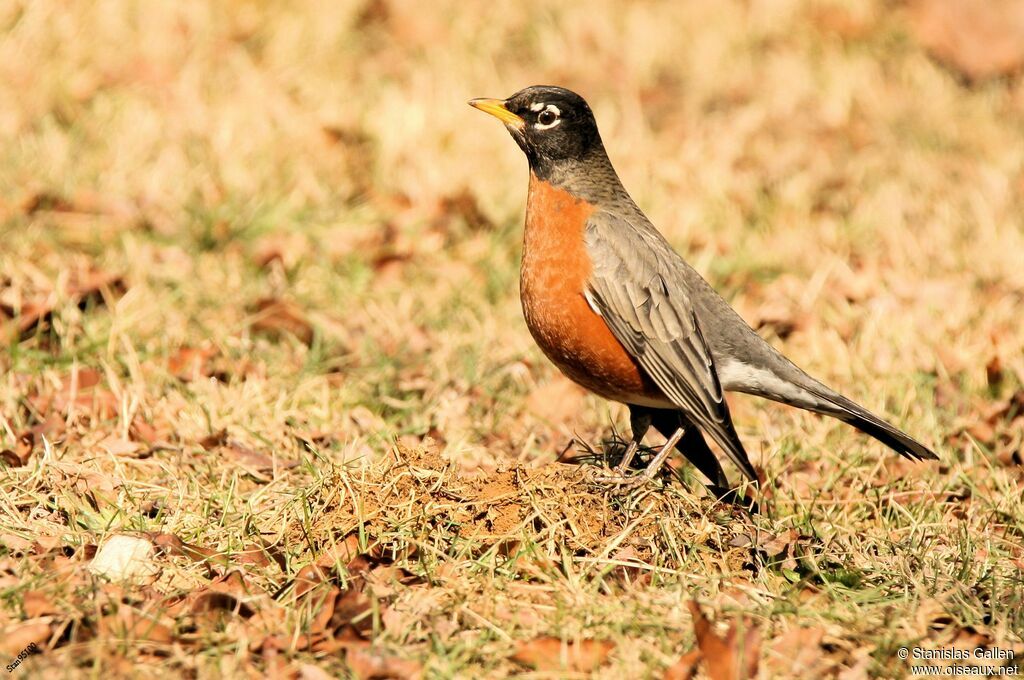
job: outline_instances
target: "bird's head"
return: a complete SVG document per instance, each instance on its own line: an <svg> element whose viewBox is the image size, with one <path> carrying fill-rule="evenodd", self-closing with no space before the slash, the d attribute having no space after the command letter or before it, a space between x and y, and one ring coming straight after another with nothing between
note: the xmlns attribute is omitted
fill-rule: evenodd
<svg viewBox="0 0 1024 680"><path fill-rule="evenodd" d="M564 88L549 86L530 86L505 99L474 99L469 101L470 105L501 120L527 156L533 169L537 171L548 170L565 162L579 161L588 157L592 151L603 149L594 116L587 102L579 95Z"/></svg>

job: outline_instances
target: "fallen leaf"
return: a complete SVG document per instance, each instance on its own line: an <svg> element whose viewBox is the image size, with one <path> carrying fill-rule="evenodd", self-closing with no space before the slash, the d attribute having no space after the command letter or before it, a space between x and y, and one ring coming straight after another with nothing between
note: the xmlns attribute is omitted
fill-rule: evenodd
<svg viewBox="0 0 1024 680"><path fill-rule="evenodd" d="M0 461L1 459L6 467L20 467L24 464L14 451L7 449L0 451Z"/></svg>
<svg viewBox="0 0 1024 680"><path fill-rule="evenodd" d="M822 666L824 651L821 645L825 631L819 628L794 627L773 641L765 660L765 666L772 677L815 677L824 675L825 670Z"/></svg>
<svg viewBox="0 0 1024 680"><path fill-rule="evenodd" d="M46 283L37 290L22 294L6 295L0 294L0 312L6 317L14 319L13 324L17 340L24 340L31 336L37 328L48 326L61 300L59 293L52 284ZM120 275L103 272L89 265L70 270L63 293L69 301L85 311L90 305L102 305L108 296L118 296L125 291L125 283Z"/></svg>
<svg viewBox="0 0 1024 680"><path fill-rule="evenodd" d="M757 629L748 624L744 623L742 638L737 622L731 625L724 639L718 636L696 602L691 600L688 605L694 621L694 629L698 647L704 660L708 676L713 680L742 680L757 676L760 635Z"/></svg>
<svg viewBox="0 0 1024 680"><path fill-rule="evenodd" d="M15 446L14 453L21 462L22 465L27 464L33 452L35 445L35 434L31 431L25 431L19 435Z"/></svg>
<svg viewBox="0 0 1024 680"><path fill-rule="evenodd" d="M222 449L228 456L242 467L254 472L265 473L276 470L291 469L297 465L297 461L288 461L277 459L260 452L256 451L236 442L230 444Z"/></svg>
<svg viewBox="0 0 1024 680"><path fill-rule="evenodd" d="M265 567L277 563L269 557L266 550L262 547L258 545L250 544L243 550L231 555L229 559L236 564L251 564L261 567Z"/></svg>
<svg viewBox="0 0 1024 680"><path fill-rule="evenodd" d="M462 220L471 231L489 231L494 229L494 223L481 209L475 195L468 188L464 187L459 191L442 198L438 207L439 216L434 226L439 229L447 231L452 217L456 217Z"/></svg>
<svg viewBox="0 0 1024 680"><path fill-rule="evenodd" d="M132 456L146 449L142 443L124 439L117 435L110 435L99 442L98 446L106 451L109 455L116 456Z"/></svg>
<svg viewBox="0 0 1024 680"><path fill-rule="evenodd" d="M310 564L299 570L294 580L293 593L296 598L300 598L317 585L326 581L326 576L324 571L318 566L314 564Z"/></svg>
<svg viewBox="0 0 1024 680"><path fill-rule="evenodd" d="M846 40L853 40L865 38L872 30L877 22L877 17L872 9L873 5L859 4L847 4L832 2L826 4L812 3L810 10L810 19L822 32L834 34Z"/></svg>
<svg viewBox="0 0 1024 680"><path fill-rule="evenodd" d="M197 626L209 628L222 626L227 619L235 617L250 619L257 613L255 606L255 592L246 581L244 573L237 569L233 569L207 586L190 594L185 600L174 607L180 611L184 604Z"/></svg>
<svg viewBox="0 0 1024 680"><path fill-rule="evenodd" d="M16 534L6 533L0 533L0 544L13 554L24 554L31 550L34 544L33 540L25 538Z"/></svg>
<svg viewBox="0 0 1024 680"><path fill-rule="evenodd" d="M991 389L996 389L1002 384L1004 377L1002 363L998 355L994 355L985 365L987 383Z"/></svg>
<svg viewBox="0 0 1024 680"><path fill-rule="evenodd" d="M286 232L288 233L268 235L257 242L253 256L256 265L265 269L274 263L279 263L286 269L293 269L309 249L308 239L304 234L297 232Z"/></svg>
<svg viewBox="0 0 1024 680"><path fill-rule="evenodd" d="M935 58L961 73L970 80L979 80L1018 72L1024 64L1024 3L1015 0L915 0L909 6L910 26L915 37Z"/></svg>
<svg viewBox="0 0 1024 680"><path fill-rule="evenodd" d="M183 556L195 562L204 562L215 563L225 567L228 563L228 558L224 555L215 550L187 543L182 540L174 534L162 533L152 537L153 545L165 554Z"/></svg>
<svg viewBox="0 0 1024 680"><path fill-rule="evenodd" d="M421 665L417 662L399 658L373 648L366 649L351 649L346 653L345 660L355 677L361 680L408 680L422 677L423 670Z"/></svg>
<svg viewBox="0 0 1024 680"><path fill-rule="evenodd" d="M299 666L299 680L334 680L335 676L320 668L311 664L301 663Z"/></svg>
<svg viewBox="0 0 1024 680"><path fill-rule="evenodd" d="M75 366L69 374L65 376L56 390L51 389L47 386L35 389L28 399L37 413L45 414L58 413L62 419L71 416L73 412L78 415L88 414L102 421L112 418L118 413L119 399L102 385L103 375L98 371L89 367Z"/></svg>
<svg viewBox="0 0 1024 680"><path fill-rule="evenodd" d="M556 671L565 670L584 673L591 672L603 664L614 647L614 643L608 641L588 640L581 640L577 642L567 642L555 637L541 637L521 643L510 659L516 662L539 671Z"/></svg>
<svg viewBox="0 0 1024 680"><path fill-rule="evenodd" d="M350 587L339 596L334 603L334 611L327 627L333 631L335 636L365 637L372 633L373 624L372 617L367 615L373 608L373 603L368 596L364 594L358 584L350 584Z"/></svg>
<svg viewBox="0 0 1024 680"><path fill-rule="evenodd" d="M68 296L84 309L87 304L95 302L99 303L103 302L102 294L107 291L118 295L123 293L125 289L123 278L118 274L103 271L91 268L74 270L68 279L66 290Z"/></svg>
<svg viewBox="0 0 1024 680"><path fill-rule="evenodd" d="M293 302L275 298L265 298L257 301L254 306L254 313L250 325L254 332L265 334L273 339L279 338L284 335L292 335L305 344L311 345L314 334L314 328L302 310Z"/></svg>
<svg viewBox="0 0 1024 680"><path fill-rule="evenodd" d="M210 589L195 593L190 610L192 614L226 613L240 616L244 618L250 617L256 612L239 597L233 593L221 590Z"/></svg>
<svg viewBox="0 0 1024 680"><path fill-rule="evenodd" d="M221 429L205 437L199 441L199 445L206 450L209 451L227 443L228 434L226 429Z"/></svg>
<svg viewBox="0 0 1024 680"><path fill-rule="evenodd" d="M156 424L144 421L140 417L136 417L133 421L129 429L129 433L133 440L144 444L150 447L156 447L162 445L166 446L171 435L169 427L158 427Z"/></svg>
<svg viewBox="0 0 1024 680"><path fill-rule="evenodd" d="M158 644L171 644L175 638L170 622L163 622L153 617L142 614L126 606L120 606L117 613L102 617L98 623L98 632L101 637L112 637L116 639L139 641L145 641Z"/></svg>
<svg viewBox="0 0 1024 680"><path fill-rule="evenodd" d="M789 529L773 536L763 537L759 543L758 548L766 554L770 563L774 566L793 571L797 570L796 551L799 534L795 529Z"/></svg>
<svg viewBox="0 0 1024 680"><path fill-rule="evenodd" d="M335 543L324 550L318 557L315 564L324 569L336 569L338 566L350 564L360 553L359 548L359 537L357 533L351 533L341 542Z"/></svg>
<svg viewBox="0 0 1024 680"><path fill-rule="evenodd" d="M663 676L664 680L690 680L694 675L702 656L699 649L694 649L684 655L674 664L668 668Z"/></svg>
<svg viewBox="0 0 1024 680"><path fill-rule="evenodd" d="M6 628L0 635L0 650L8 657L15 657L32 644L42 647L48 642L52 634L51 624L35 621L28 621Z"/></svg>
<svg viewBox="0 0 1024 680"><path fill-rule="evenodd" d="M32 619L44 616L58 614L59 611L50 598L40 591L30 590L23 593L22 606L27 618Z"/></svg>
<svg viewBox="0 0 1024 680"><path fill-rule="evenodd" d="M202 377L209 377L212 373L212 360L217 354L217 350L211 347L192 347L187 346L179 348L168 360L167 367L168 372L179 380L186 382Z"/></svg>

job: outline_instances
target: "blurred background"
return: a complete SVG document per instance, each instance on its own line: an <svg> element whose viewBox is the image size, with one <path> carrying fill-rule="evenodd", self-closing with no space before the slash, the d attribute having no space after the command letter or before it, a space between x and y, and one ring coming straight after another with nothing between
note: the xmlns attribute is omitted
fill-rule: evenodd
<svg viewBox="0 0 1024 680"><path fill-rule="evenodd" d="M390 0L351 2L33 2L6 2L0 12L0 168L0 306L11 351L0 355L7 378L8 409L51 367L57 386L71 360L114 372L144 407L181 389L180 377L195 369L222 378L215 388L192 386L176 416L206 429L196 398L215 400L214 411L242 408L235 400L245 383L264 385L273 407L359 439L373 431L428 433L474 448L514 429L525 412L593 433L609 424L602 406L586 427L578 421L580 393L559 382L530 341L517 309L517 262L527 172L524 158L499 125L464 105L471 96L504 97L529 84L559 84L579 91L592 103L613 161L634 197L678 248L759 328L787 342L787 352L813 372L898 415L948 383L989 397L986 363L1020 381L1024 124L1024 11L1019 2L777 0L669 3L510 3L489 7ZM959 412L922 407L916 432L943 432ZM532 447L533 420L512 438L516 453ZM370 410L362 425L344 420L358 406ZM538 404L570 403L560 412Z"/></svg>

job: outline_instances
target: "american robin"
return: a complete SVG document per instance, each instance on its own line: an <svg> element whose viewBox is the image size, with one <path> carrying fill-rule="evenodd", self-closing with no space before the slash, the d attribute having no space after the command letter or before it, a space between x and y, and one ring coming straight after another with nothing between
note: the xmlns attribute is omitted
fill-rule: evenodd
<svg viewBox="0 0 1024 680"><path fill-rule="evenodd" d="M473 99L468 104L500 119L526 155L530 166L520 290L526 324L543 352L570 379L601 396L629 405L632 439L618 468L599 479L614 484L637 484L653 478L676 446L719 490L728 488L727 478L701 433L708 435L752 483L757 477L734 427L723 390L751 394L840 419L875 438L909 459L936 459L935 453L903 432L805 373L761 338L669 244L632 200L609 161L590 107L577 93L559 87L533 86L504 99ZM641 474L627 475L628 466L651 425L669 439Z"/></svg>

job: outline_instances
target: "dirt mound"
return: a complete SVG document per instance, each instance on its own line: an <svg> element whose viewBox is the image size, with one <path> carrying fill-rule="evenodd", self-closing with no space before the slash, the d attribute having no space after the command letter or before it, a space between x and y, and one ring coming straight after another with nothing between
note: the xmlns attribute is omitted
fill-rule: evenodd
<svg viewBox="0 0 1024 680"><path fill-rule="evenodd" d="M684 554L697 546L712 547L728 555L730 541L745 529L741 514L733 509L674 487L652 486L627 493L602 487L587 480L577 464L550 463L533 467L514 465L483 475L466 473L429 443L419 446L398 445L379 463L338 472L322 490L320 510L307 527L292 526L288 539L309 541L315 552L359 534L374 551L409 556L419 553L430 542L457 541L464 552L478 557L494 550L501 557L512 559L557 560L561 554L640 563L653 561L663 568L677 568ZM732 550L727 561L738 568L745 557L743 551Z"/></svg>

